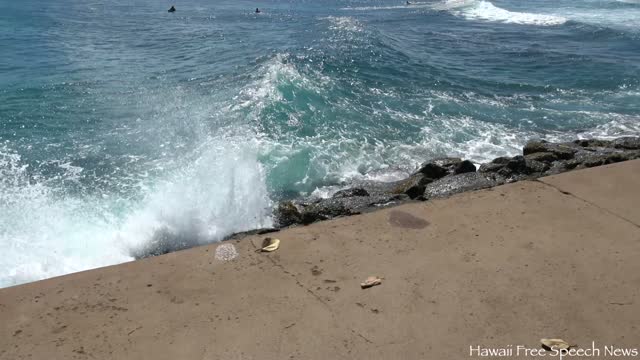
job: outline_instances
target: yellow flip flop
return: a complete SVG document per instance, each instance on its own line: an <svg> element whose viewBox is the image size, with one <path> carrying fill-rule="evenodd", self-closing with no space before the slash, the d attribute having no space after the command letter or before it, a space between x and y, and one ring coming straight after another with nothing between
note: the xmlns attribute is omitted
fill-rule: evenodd
<svg viewBox="0 0 640 360"><path fill-rule="evenodd" d="M545 346L550 349L566 350L570 348L575 346L576 345L571 345L565 341L561 339L541 339L540 342Z"/></svg>
<svg viewBox="0 0 640 360"><path fill-rule="evenodd" d="M268 237L264 239L261 250L263 252L272 252L278 249L280 244L280 240L278 239Z"/></svg>

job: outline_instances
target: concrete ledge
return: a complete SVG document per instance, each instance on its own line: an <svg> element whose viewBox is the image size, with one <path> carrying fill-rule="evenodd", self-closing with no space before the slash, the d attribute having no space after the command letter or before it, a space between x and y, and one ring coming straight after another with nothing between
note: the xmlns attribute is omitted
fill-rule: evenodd
<svg viewBox="0 0 640 360"><path fill-rule="evenodd" d="M469 346L501 347L513 343L537 348L541 337L560 337L584 347L592 343L638 348L640 269L640 208L632 206L640 200L638 178L639 160L569 173L530 182L522 182L423 203L417 203L269 234L283 240L280 250L269 254L254 252L263 237L255 236L232 242L240 256L230 261L215 259L217 244L0 290L0 359L361 359L469 359ZM363 291L358 284L370 274L384 277L383 284Z"/></svg>
<svg viewBox="0 0 640 360"><path fill-rule="evenodd" d="M540 179L543 183L551 185L563 191L568 192L576 196L628 220L636 225L640 226L640 215L637 192L640 187L640 160L625 162L624 166L610 165L598 167L583 171L565 173L561 175L551 176Z"/></svg>

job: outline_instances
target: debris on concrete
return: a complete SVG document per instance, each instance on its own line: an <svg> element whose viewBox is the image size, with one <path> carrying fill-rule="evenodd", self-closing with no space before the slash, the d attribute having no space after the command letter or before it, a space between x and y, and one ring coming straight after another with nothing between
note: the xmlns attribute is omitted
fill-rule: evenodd
<svg viewBox="0 0 640 360"><path fill-rule="evenodd" d="M224 243L219 245L216 249L215 254L214 256L216 260L227 261L229 261L235 259L238 255L238 253L234 245L230 243Z"/></svg>
<svg viewBox="0 0 640 360"><path fill-rule="evenodd" d="M278 239L268 237L264 239L261 250L263 252L272 252L278 249L280 244L280 240Z"/></svg>
<svg viewBox="0 0 640 360"><path fill-rule="evenodd" d="M544 338L539 341L542 343L543 347L547 348L549 350L567 350L570 348L575 346L576 345L571 345L565 341L561 339L548 339Z"/></svg>
<svg viewBox="0 0 640 360"><path fill-rule="evenodd" d="M382 278L381 278L374 276L369 276L365 281L360 284L362 289L364 289L369 288L374 286L379 285L382 283Z"/></svg>

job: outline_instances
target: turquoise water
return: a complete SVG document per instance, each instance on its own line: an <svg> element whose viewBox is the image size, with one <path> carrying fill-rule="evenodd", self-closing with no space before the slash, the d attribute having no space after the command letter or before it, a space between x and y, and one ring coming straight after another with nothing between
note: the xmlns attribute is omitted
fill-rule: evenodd
<svg viewBox="0 0 640 360"><path fill-rule="evenodd" d="M481 162L500 156L517 154L529 138L565 139L640 135L640 1L591 0L460 0L417 2L407 7L403 1L232 1L176 0L177 13L166 13L171 4L148 0L124 1L0 1L0 250L0 287L130 260L136 250L155 240L173 241L179 247L216 241L233 232L271 225L271 208L279 199L311 194L323 196L354 179L392 180L404 176L419 163L434 156L455 155Z"/></svg>

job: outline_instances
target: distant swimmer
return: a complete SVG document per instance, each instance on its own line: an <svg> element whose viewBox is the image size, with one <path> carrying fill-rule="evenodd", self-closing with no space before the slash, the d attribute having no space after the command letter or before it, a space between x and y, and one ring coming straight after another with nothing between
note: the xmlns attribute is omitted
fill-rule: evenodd
<svg viewBox="0 0 640 360"><path fill-rule="evenodd" d="M176 11L175 6L172 5L168 11L169 12L171 13Z"/></svg>
<svg viewBox="0 0 640 360"><path fill-rule="evenodd" d="M407 5L411 5L413 4L409 1L406 1L406 5L409 6Z"/></svg>
<svg viewBox="0 0 640 360"><path fill-rule="evenodd" d="M262 12L258 9L260 8L256 8L255 13L259 13Z"/></svg>

